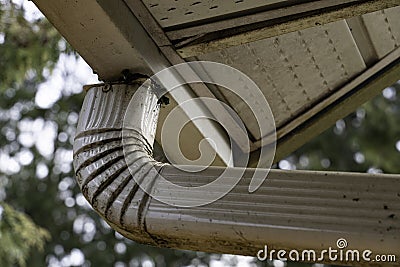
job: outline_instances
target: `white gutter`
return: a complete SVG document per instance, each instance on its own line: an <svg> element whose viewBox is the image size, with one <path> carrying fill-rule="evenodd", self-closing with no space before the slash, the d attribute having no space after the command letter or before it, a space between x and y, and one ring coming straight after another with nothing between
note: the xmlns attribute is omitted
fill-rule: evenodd
<svg viewBox="0 0 400 267"><path fill-rule="evenodd" d="M210 167L199 172L187 172L168 164L159 163L153 159L152 152L159 108L158 100L151 85L136 94L133 105L137 107L130 121L124 123L124 118L129 102L139 85L114 84L91 88L87 93L80 116L74 146L74 165L78 183L84 195L93 207L112 227L125 236L138 242L165 247L255 256L267 244L269 250L314 250L318 253L330 247L337 249L336 242L340 237L348 241L348 249L369 250L376 254L396 254L398 261L391 265L400 266L400 175L393 175L328 172L271 170L267 179L257 191L250 194L248 188L254 169L246 169L241 180L231 191L222 198L206 206L185 208L167 205L151 197L135 181L145 186L146 191L157 195L157 199L179 196L179 201L189 202L206 196L200 193L188 194L168 189L159 179L161 175L172 183L190 186L204 185L216 179L226 168ZM374 265L374 262L342 262L334 260L335 264L356 265ZM238 168L228 168L231 172L231 178L236 180L235 174L243 170ZM326 256L322 262L332 262Z"/></svg>

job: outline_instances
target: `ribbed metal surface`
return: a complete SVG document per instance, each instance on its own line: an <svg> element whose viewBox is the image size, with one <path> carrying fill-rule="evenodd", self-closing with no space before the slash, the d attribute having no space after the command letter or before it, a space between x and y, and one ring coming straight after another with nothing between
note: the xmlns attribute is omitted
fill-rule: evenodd
<svg viewBox="0 0 400 267"><path fill-rule="evenodd" d="M270 104L278 128L308 108L328 94L339 88L365 69L365 64L353 39L345 20L320 27L312 28L267 39L206 54L198 57L201 60L206 60L220 62L239 69L253 79L260 88ZM230 104L237 112L257 141L260 137L258 126L248 107L234 94L226 90L221 90Z"/></svg>
<svg viewBox="0 0 400 267"><path fill-rule="evenodd" d="M244 215L248 213L258 213L257 220L265 217L270 225L279 225L286 224L293 227L306 227L301 221L308 218L315 222L315 229L336 230L342 227L352 227L355 220L363 221L367 224L359 224L360 229L364 227L382 223L381 228L371 229L367 232L378 232L385 229L390 225L394 226L393 233L400 230L393 222L387 219L390 214L399 212L400 206L398 191L395 184L400 180L394 176L379 176L380 184L376 183L377 178L368 174L353 174L306 172L298 171L289 172L273 170L261 188L255 194L248 194L248 183L252 174L251 169L244 176L244 180L234 188L231 193L219 201L204 208L204 212L209 210L218 212L210 217L218 218L218 213L222 212L226 217L226 211L236 209L240 218L240 209ZM196 175L180 172L174 169L167 167L163 169L162 174L169 178L173 183L182 183L197 186L211 182L222 171L218 169L205 171ZM318 222L332 223L331 228L318 228ZM329 220L338 215L344 216L343 221L339 222ZM255 218L248 217L249 222L254 221ZM290 220L281 220L289 216ZM189 200L195 196L188 196ZM183 182L181 177L186 177Z"/></svg>
<svg viewBox="0 0 400 267"><path fill-rule="evenodd" d="M150 90L146 92L131 105L138 111L130 114L132 118L129 123L123 123L121 114L125 114L128 102L138 86L117 85L112 88L102 87L90 89L85 99L79 122L74 148L74 164L78 183L84 195L96 211L119 232L136 241L161 246L207 251L254 255L267 244L269 248L290 249L313 249L317 252L333 246L338 238L345 238L352 249L369 249L377 253L400 253L400 176L319 172L287 171L271 170L268 178L255 193L250 194L247 190L255 169L247 169L238 185L224 197L210 204L200 207L183 208L171 206L155 200L137 185L143 182L148 192L157 192L157 199L180 197L187 202L207 199L211 192L224 192L224 183L210 188L210 192L204 192L199 186L212 182L226 170L230 171L227 178L235 180L243 169L211 167L195 172L181 170L173 166L158 163L151 157L152 144L158 111L157 99ZM196 188L189 193L184 190L173 188L162 179L160 175L174 184Z"/></svg>
<svg viewBox="0 0 400 267"><path fill-rule="evenodd" d="M245 178L233 191L220 200L204 207L194 208L189 210L168 208L152 199L146 218L148 232L162 236L176 235L185 236L204 244L209 240L229 240L237 244L243 242L247 245L232 245L235 253L254 252L265 244L272 247L296 249L320 249L332 246L338 238L346 238L351 249L370 249L377 253L400 253L400 197L398 185L400 181L399 176L377 176L366 174L324 173L295 171L291 172L271 170L268 178L257 192L250 195L247 191L249 180ZM210 182L216 175L217 170L204 171L197 177L166 167L161 173L173 182L189 184L195 186ZM243 176L251 177L251 170ZM195 243L187 246L194 248ZM167 222L171 222L167 229Z"/></svg>
<svg viewBox="0 0 400 267"><path fill-rule="evenodd" d="M131 125L130 121L124 125L124 118L126 114L128 105L139 85L131 85L115 84L91 88L85 98L78 125L77 133L74 144L74 166L78 183L84 195L94 208L110 223L123 231L128 231L132 234L137 234L136 239L142 242L151 243L146 234L137 233L143 231L142 211L148 204L148 196L138 185L135 181L135 177L140 180L145 178L149 183L157 177L158 173L154 168L158 164L151 158L152 146L148 141L154 141L154 137L159 109L157 99L149 88L148 93L149 97L143 99L142 107L143 111L139 113L139 117L132 117L133 121L139 124ZM136 173L130 172L128 166L137 169ZM135 128L144 128L140 133ZM125 143L121 140L124 133ZM126 149L124 154L123 144ZM129 128L123 131L123 127Z"/></svg>

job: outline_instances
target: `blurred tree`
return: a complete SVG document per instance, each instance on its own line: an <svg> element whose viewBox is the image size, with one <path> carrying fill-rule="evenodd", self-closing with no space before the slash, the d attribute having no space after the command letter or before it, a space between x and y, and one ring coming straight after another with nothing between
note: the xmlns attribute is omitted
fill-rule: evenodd
<svg viewBox="0 0 400 267"><path fill-rule="evenodd" d="M39 251L43 251L43 247L46 240L50 239L50 234L44 229L36 226L29 217L22 213L15 210L5 203L0 203L0 266L11 266L17 263L21 266L27 266L26 261L27 258L31 249L36 249Z"/></svg>
<svg viewBox="0 0 400 267"><path fill-rule="evenodd" d="M20 117L20 111L30 109L32 97L28 97L29 93L19 90L20 103L15 102L17 89L22 88L25 83L39 82L43 80L42 69L47 68L52 68L58 56L57 44L60 38L52 27L43 20L29 22L25 20L23 10L16 5L9 1L1 1L0 11L0 91L2 95L0 99L1 115L0 123L2 136L7 137L0 139L2 162L6 154L9 157L17 154L20 146L17 142L7 142L16 138L12 128L16 126L16 122ZM9 205L2 203L0 221L0 266L13 266L17 264L21 266L26 266L26 261L29 255L35 249L42 252L44 243L51 236L47 231L35 225L28 216L15 210ZM0 172L0 201L6 197L3 186L9 182L9 177ZM10 117L15 118L12 123ZM16 47L20 49L16 53Z"/></svg>
<svg viewBox="0 0 400 267"><path fill-rule="evenodd" d="M49 22L42 17L28 19L24 6L30 2L4 0L0 0L0 93L0 130L2 137L0 141L0 200L8 203L2 205L4 211L1 218L0 236L0 266L28 265L33 266L135 266L181 266L190 264L193 259L197 266L210 261L210 254L156 248L137 244L124 238L109 227L88 205L76 185L72 168L72 144L78 115L83 99L80 82L70 78L72 74L67 71L61 71L61 78L57 83L63 83L58 97L44 105L39 102L50 95L39 96L41 85L57 70L56 65L71 64L71 58L78 58ZM29 217L37 224L43 229L34 225ZM213 259L221 257L216 254ZM41 251L44 241L47 241Z"/></svg>
<svg viewBox="0 0 400 267"><path fill-rule="evenodd" d="M9 0L4 0L0 2L0 42L1 46L0 55L0 89L2 92L11 87L21 87L26 79L35 79L36 82L44 80L43 69L52 69L57 61L60 52L59 45L61 38L55 29L44 19L40 19L29 21L24 17L24 10L18 5Z"/></svg>
<svg viewBox="0 0 400 267"><path fill-rule="evenodd" d="M239 259L232 256L163 249L141 245L126 239L112 230L88 205L76 185L72 168L72 143L79 111L83 100L79 82L71 79L71 71L61 71L61 78L58 83L63 82L58 96L46 104L41 103L38 90L63 61L77 58L67 44L44 18L27 19L23 6L8 0L0 0L0 110L0 201L5 201L14 208L2 203L3 211L0 220L0 266L22 265L26 261L28 266L187 266L208 266L210 262L222 260L225 266L235 266ZM400 172L398 163L400 146L399 139L400 112L399 83L384 91L383 95L360 108L346 119L338 121L334 127L277 165L285 168L341 170L345 171ZM251 266L266 266L274 263L260 263L248 258ZM308 266L305 264L288 263L288 266ZM13 242L2 237L13 234ZM51 236L50 240L42 228L47 229ZM5 252L14 245L13 253ZM30 217L40 228L34 225L26 215ZM42 252L38 250L46 239Z"/></svg>
<svg viewBox="0 0 400 267"><path fill-rule="evenodd" d="M287 158L284 165L299 169L328 170L361 172L380 173L400 173L400 167L399 163L400 157L400 81L385 89L381 95L373 99L359 108L354 113L343 119L336 122L335 126L325 132L316 138Z"/></svg>

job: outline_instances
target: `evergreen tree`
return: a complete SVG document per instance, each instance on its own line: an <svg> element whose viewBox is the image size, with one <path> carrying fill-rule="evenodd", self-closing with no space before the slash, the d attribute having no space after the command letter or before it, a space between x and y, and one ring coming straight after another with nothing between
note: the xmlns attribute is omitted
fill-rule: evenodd
<svg viewBox="0 0 400 267"><path fill-rule="evenodd" d="M227 266L235 266L238 259L227 255L209 254L198 252L163 249L141 245L124 238L111 229L89 206L76 185L72 168L72 144L77 120L83 99L79 81L65 82L59 96L49 104L38 103L39 87L48 79L61 59L79 59L53 27L43 17L27 19L23 6L16 4L10 0L0 0L0 133L0 255L0 266L148 266L145 262L158 266L206 266L212 261L222 259ZM346 118L337 122L335 126L290 156L278 165L301 169L322 169L347 171L400 173L399 157L400 141L400 85L396 84L381 95L363 106ZM72 74L67 71L61 74L63 81L71 81ZM288 266L310 266L307 264L289 263ZM253 263L257 266L266 266L272 263ZM47 150L41 147L42 142L46 143Z"/></svg>

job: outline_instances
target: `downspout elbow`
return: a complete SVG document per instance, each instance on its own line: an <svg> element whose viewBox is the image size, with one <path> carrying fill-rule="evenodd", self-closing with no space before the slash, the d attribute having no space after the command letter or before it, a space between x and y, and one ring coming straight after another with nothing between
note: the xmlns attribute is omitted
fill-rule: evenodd
<svg viewBox="0 0 400 267"><path fill-rule="evenodd" d="M142 243L155 244L146 231L143 213L149 203L149 195L139 187L137 181L142 182L150 186L159 174L160 170L164 164L158 162L152 158L153 145L160 105L156 96L152 91L152 84L140 86L136 84L116 84L93 87L87 92L80 115L73 149L74 153L74 158L73 162L78 185L91 206L114 228L128 237ZM128 114L127 109L132 98L135 110ZM126 113L130 120L123 120Z"/></svg>
<svg viewBox="0 0 400 267"><path fill-rule="evenodd" d="M347 233L343 238L350 242L353 249L364 250L367 243L371 251L382 254L389 254L400 247L397 215L400 177L396 175L378 175L331 172L273 170L260 189L250 195L248 188L256 169L227 168L211 166L201 171L191 172L158 162L152 156L154 138L159 110L158 100L151 83L142 86L119 84L91 88L85 98L79 120L74 146L74 165L78 184L89 203L113 228L125 236L138 242L157 246L245 255L255 255L268 243L269 248L314 250L323 254L324 248L330 247L333 241L339 238L338 233ZM198 200L210 200L214 193L220 193L233 181L238 181L229 192L218 200L202 206L168 205L161 200L171 198L178 203L191 203ZM216 184L210 191L204 191L202 185L211 183L221 176L227 183ZM165 183L189 185L194 190L186 191L169 185ZM167 178L163 180L160 173Z"/></svg>

